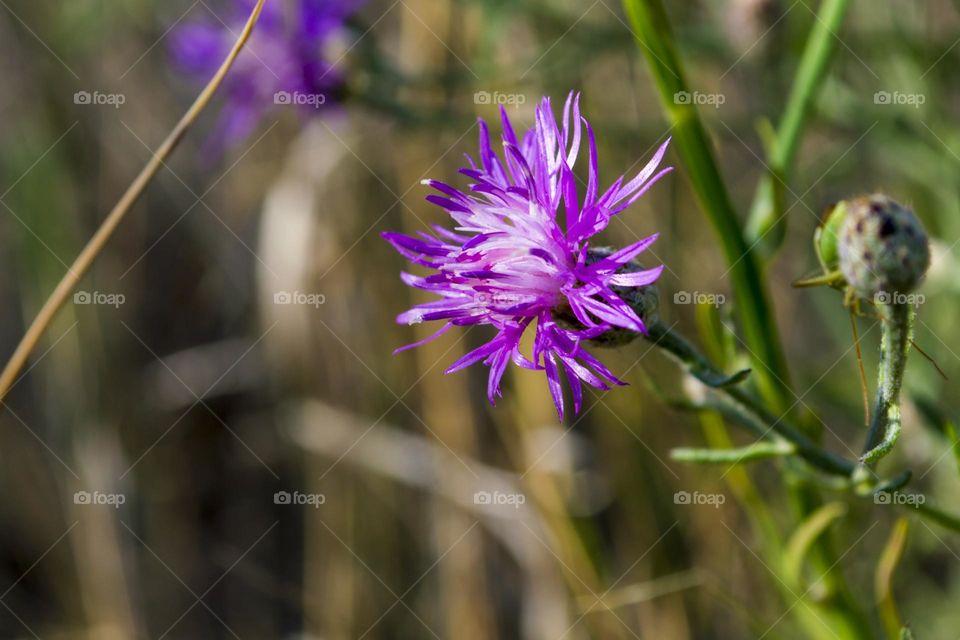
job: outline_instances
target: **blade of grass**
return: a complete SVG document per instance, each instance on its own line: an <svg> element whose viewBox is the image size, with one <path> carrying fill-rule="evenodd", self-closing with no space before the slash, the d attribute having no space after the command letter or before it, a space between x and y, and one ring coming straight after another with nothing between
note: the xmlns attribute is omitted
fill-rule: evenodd
<svg viewBox="0 0 960 640"><path fill-rule="evenodd" d="M808 516L806 520L798 526L787 542L784 560L784 578L796 589L806 590L802 578L802 572L804 564L815 542L835 520L841 519L847 512L847 506L841 502L833 502L825 504Z"/></svg>
<svg viewBox="0 0 960 640"><path fill-rule="evenodd" d="M960 434L958 434L958 430L953 420L948 420L945 425L945 429L950 448L952 450L954 459L956 463L958 472L960 472Z"/></svg>
<svg viewBox="0 0 960 640"><path fill-rule="evenodd" d="M885 546L875 571L874 590L880 617L889 638L894 639L898 638L903 625L896 604L893 591L893 578L894 572L902 557L906 544L909 525L909 521L902 516L897 521Z"/></svg>
<svg viewBox="0 0 960 640"><path fill-rule="evenodd" d="M131 184L74 261L35 317L0 375L0 403L5 398L30 355L64 303L101 252L116 229L169 157L172 152L209 103L247 41L257 21L266 0L257 0L243 30L217 72Z"/></svg>
<svg viewBox="0 0 960 640"><path fill-rule="evenodd" d="M761 179L757 189L746 228L746 239L751 244L757 243L757 250L766 258L780 247L786 235L786 223L781 200L777 198L777 188L791 176L802 137L808 123L812 105L825 80L839 42L836 33L841 27L851 0L824 0L810 33L791 89L775 139L771 141L768 161L770 172Z"/></svg>
<svg viewBox="0 0 960 640"><path fill-rule="evenodd" d="M701 206L716 231L729 269L736 300L737 315L748 347L756 364L756 378L764 398L775 410L787 409L789 393L787 383L789 377L768 294L762 281L758 259L746 242L737 216L714 157L709 138L692 101L675 99L678 94L690 93L679 58L675 50L671 27L661 0L624 0L625 8L640 48L646 57L657 87L661 102L671 124L674 141Z"/></svg>

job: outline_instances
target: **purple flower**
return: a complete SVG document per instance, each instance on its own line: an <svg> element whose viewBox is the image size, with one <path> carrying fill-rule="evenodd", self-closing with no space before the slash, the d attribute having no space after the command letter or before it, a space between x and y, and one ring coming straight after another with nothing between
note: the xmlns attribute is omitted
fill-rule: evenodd
<svg viewBox="0 0 960 640"><path fill-rule="evenodd" d="M364 0L270 0L265 5L250 39L225 80L223 88L226 101L214 139L214 146L221 149L242 141L255 129L266 112L276 105L301 105L303 113L317 113L342 83L342 78L328 52L330 40L342 30L345 20ZM208 82L233 46L255 4L255 0L230 0L213 7L226 6L226 12L211 15L209 20L185 24L177 29L172 38L171 52L174 66L199 84Z"/></svg>
<svg viewBox="0 0 960 640"><path fill-rule="evenodd" d="M423 182L437 191L426 199L446 210L458 225L453 232L435 225L435 235L421 231L414 237L397 233L382 234L409 261L435 271L425 277L402 273L405 284L439 295L440 299L417 305L396 318L402 324L439 320L445 323L432 337L398 351L428 342L456 325L490 325L498 331L494 339L461 358L446 371L450 373L481 361L489 366L488 395L491 404L500 393L500 381L509 362L526 369L544 370L561 419L564 411L561 370L571 386L575 414L581 410L583 382L605 391L613 384L623 384L582 345L614 329L647 333L642 318L617 294L617 289L648 286L658 279L663 267L641 270L632 261L656 240L656 234L618 251L600 253L590 249L589 240L608 225L612 217L631 205L672 168L657 171L670 140L665 143L641 172L629 182L621 177L601 195L598 188L598 162L593 128L580 114L579 95L569 94L559 128L547 97L536 108L536 124L519 140L505 111L501 107L503 159L492 148L487 124L480 119L479 163L468 157L470 167L459 170L473 182L467 192L431 179ZM572 169L580 152L584 129L588 145L588 182L582 199ZM522 354L519 341L532 324L535 332L531 357Z"/></svg>

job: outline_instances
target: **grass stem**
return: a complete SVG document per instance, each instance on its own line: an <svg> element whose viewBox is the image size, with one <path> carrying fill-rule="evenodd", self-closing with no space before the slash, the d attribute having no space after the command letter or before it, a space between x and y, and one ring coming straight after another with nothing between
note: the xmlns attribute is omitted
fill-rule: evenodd
<svg viewBox="0 0 960 640"><path fill-rule="evenodd" d="M266 0L257 0L243 30L217 72L131 184L71 265L32 322L0 375L0 403L4 399L42 337L65 302L101 252L119 225L167 160L175 148L208 104L219 87L251 34Z"/></svg>

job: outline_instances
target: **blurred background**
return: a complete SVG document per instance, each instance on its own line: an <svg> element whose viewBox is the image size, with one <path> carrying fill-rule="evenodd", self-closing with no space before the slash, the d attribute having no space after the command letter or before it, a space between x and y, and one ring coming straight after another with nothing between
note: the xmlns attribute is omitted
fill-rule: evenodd
<svg viewBox="0 0 960 640"><path fill-rule="evenodd" d="M486 404L484 367L444 376L444 367L490 337L484 328L453 331L425 347L393 356L393 349L431 334L430 326L398 327L393 318L421 297L399 283L403 260L378 236L383 230L416 231L449 218L424 200L427 176L464 186L456 170L476 147L478 115L498 134L497 103L504 103L519 130L532 125L533 107L544 94L559 102L574 88L597 134L603 183L637 171L670 132L620 4L612 0L369 0L328 43L344 80L331 103L312 117L290 108L269 108L253 133L223 151L210 146L229 94L218 97L155 180L48 333L0 412L0 638L20 638L774 638L807 638L794 617L818 592L786 594L757 548L758 518L789 535L796 526L779 463L734 468L690 466L670 459L672 447L722 445L728 431L717 417L685 413L669 406L681 393L677 368L643 341L597 355L630 385L600 396L589 392L583 414L559 424L542 374L511 370L496 408ZM955 249L960 233L960 1L855 0L786 194L788 239L767 274L800 403L829 425L826 447L850 457L864 436L860 391L847 312L834 290L793 290L791 282L816 270L810 241L822 209L839 199L880 188L914 206L933 238L934 265L924 287L915 338L952 380L960 379L960 272ZM228 0L1 0L0 9L0 351L5 359L72 259L200 89L171 65L170 35L189 22L230 25L236 9ZM667 3L692 85L709 97L700 106L737 207L745 214L765 169L762 130L778 118L818 5L814 0L687 0ZM721 254L674 152L668 154L677 170L609 227L604 240L617 247L659 231L653 253L667 267L660 282L662 317L696 339L702 303L728 319L734 306ZM960 540L946 529L912 517L909 541L893 582L898 609L920 639L960 638ZM958 464L939 425L960 407L953 385L920 357L908 367L905 434L889 468L913 468L915 487L958 511ZM900 512L852 498L833 530L841 569L880 638L874 583L878 559ZM869 317L860 321L867 371L874 371L880 328ZM713 496L708 504L686 504L677 492ZM732 429L736 445L752 440Z"/></svg>

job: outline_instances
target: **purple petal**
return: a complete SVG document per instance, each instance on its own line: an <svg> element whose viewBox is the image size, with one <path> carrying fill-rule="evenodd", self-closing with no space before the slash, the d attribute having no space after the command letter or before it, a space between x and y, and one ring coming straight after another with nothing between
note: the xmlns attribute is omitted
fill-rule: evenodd
<svg viewBox="0 0 960 640"><path fill-rule="evenodd" d="M582 386L579 379L573 374L563 359L561 359L561 364L563 365L567 378L573 400L574 408L574 414L579 414L582 404Z"/></svg>
<svg viewBox="0 0 960 640"><path fill-rule="evenodd" d="M601 274L615 271L644 251L658 239L660 234L656 233L614 253L586 268L588 273L593 274Z"/></svg>
<svg viewBox="0 0 960 640"><path fill-rule="evenodd" d="M500 389L500 383L509 360L509 351L502 349L493 356L490 368L487 393L489 402L495 405L495 398L501 396Z"/></svg>
<svg viewBox="0 0 960 640"><path fill-rule="evenodd" d="M428 337L421 340L398 348L393 351L394 355L422 345L432 341L447 332L452 326L450 323L446 323L436 332Z"/></svg>
<svg viewBox="0 0 960 640"><path fill-rule="evenodd" d="M446 374L451 374L467 367L485 358L502 347L502 339L500 336L487 343L471 351L457 360L449 367L445 371Z"/></svg>
<svg viewBox="0 0 960 640"><path fill-rule="evenodd" d="M642 332L644 332L645 328L641 320L636 315L630 307L621 301L619 305L610 303L608 300L606 305L598 301L591 297L581 297L580 300L584 307L594 316L613 325Z"/></svg>
<svg viewBox="0 0 960 640"><path fill-rule="evenodd" d="M586 127L589 146L589 170L587 192L584 202L584 207L591 207L596 201L598 190L599 175L597 149L595 136L592 127L584 118L583 122Z"/></svg>
<svg viewBox="0 0 960 640"><path fill-rule="evenodd" d="M660 164L672 139L668 138L659 148L652 158L636 177L619 190L616 200L618 201L631 194L644 185Z"/></svg>
<svg viewBox="0 0 960 640"><path fill-rule="evenodd" d="M630 206L640 198L654 185L664 176L672 172L674 167L667 167L658 173L645 184L633 195L625 202L618 205L612 209L612 215L616 215Z"/></svg>
<svg viewBox="0 0 960 640"><path fill-rule="evenodd" d="M562 388L559 371L553 355L549 353L544 356L545 371L547 378L549 389L557 410L559 419L562 421L564 417L564 404Z"/></svg>
<svg viewBox="0 0 960 640"><path fill-rule="evenodd" d="M380 235L397 248L433 256L445 256L449 254L449 250L439 243L439 241L430 242L417 239L407 235L393 232L384 232Z"/></svg>
<svg viewBox="0 0 960 640"><path fill-rule="evenodd" d="M639 287L651 284L657 280L664 269L663 265L651 269L629 273L619 273L612 276L609 281L611 285L630 287Z"/></svg>
<svg viewBox="0 0 960 640"><path fill-rule="evenodd" d="M432 194L425 197L427 201L437 205L449 211L458 211L471 214L472 210L463 204L454 201L448 198Z"/></svg>

